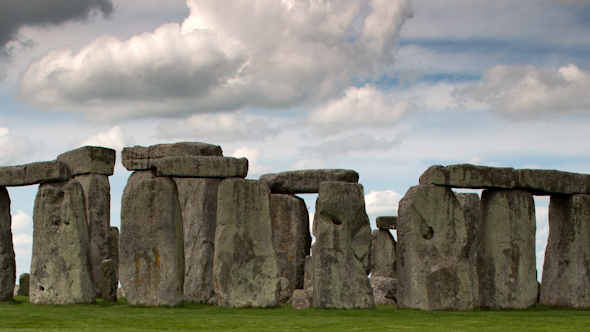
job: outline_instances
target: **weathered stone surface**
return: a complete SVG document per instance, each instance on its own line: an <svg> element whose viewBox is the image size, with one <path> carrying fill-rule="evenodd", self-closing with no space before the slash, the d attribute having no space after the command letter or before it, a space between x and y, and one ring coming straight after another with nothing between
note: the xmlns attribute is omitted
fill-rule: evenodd
<svg viewBox="0 0 590 332"><path fill-rule="evenodd" d="M306 309L310 307L310 302L307 297L307 295L305 291L301 289L296 289L288 303L290 304L293 309Z"/></svg>
<svg viewBox="0 0 590 332"><path fill-rule="evenodd" d="M380 216L376 218L376 225L378 229L383 230L396 229L397 227L397 216Z"/></svg>
<svg viewBox="0 0 590 332"><path fill-rule="evenodd" d="M291 297L293 292L293 290L288 279L284 277L280 277L279 280L279 303L287 303Z"/></svg>
<svg viewBox="0 0 590 332"><path fill-rule="evenodd" d="M509 189L517 187L519 183L519 175L518 171L512 168L502 168L482 166L477 166L469 164L462 164L458 165L450 165L445 167L438 165L432 166L425 171L421 176L419 180L420 185L427 185L432 184L457 188L483 188L504 188Z"/></svg>
<svg viewBox="0 0 590 332"><path fill-rule="evenodd" d="M152 306L180 306L183 301L184 267L182 220L177 190L175 183L171 178L161 177L156 177L153 171L141 171L131 174L123 193L121 208L121 219L119 279L130 304Z"/></svg>
<svg viewBox="0 0 590 332"><path fill-rule="evenodd" d="M248 160L245 158L221 157L213 156L173 156L151 159L135 159L123 160L123 165L129 170L138 170L157 169L157 176L188 177L215 178L240 177L246 177L248 170Z"/></svg>
<svg viewBox="0 0 590 332"><path fill-rule="evenodd" d="M114 261L110 259L102 260L101 267L101 279L102 283L101 288L102 293L101 294L103 301L110 301L117 302L117 294L118 282L116 272L117 272L117 268Z"/></svg>
<svg viewBox="0 0 590 332"><path fill-rule="evenodd" d="M570 196L552 196L549 207L549 232L543 269L541 300L541 304L581 308L590 308L590 195L572 195Z"/></svg>
<svg viewBox="0 0 590 332"><path fill-rule="evenodd" d="M477 254L477 271L479 282L479 306L483 308L526 308L535 304L537 298L535 240L536 223L533 197L529 192L522 190L503 190L485 190L482 194L482 208L479 241L479 248Z"/></svg>
<svg viewBox="0 0 590 332"><path fill-rule="evenodd" d="M56 160L64 162L69 166L72 176L91 173L109 176L113 175L116 155L116 151L112 149L108 148L93 146L85 146L83 147L69 151L58 156Z"/></svg>
<svg viewBox="0 0 590 332"><path fill-rule="evenodd" d="M305 261L305 256L310 254L311 239L309 227L309 216L307 208L303 199L292 195L278 194L271 194L270 199L270 205L271 219L273 227L273 243L274 247L277 252L284 252L285 254L278 257L285 261L280 262L280 266L284 266L284 272L280 275L287 278L290 282L291 292L296 289L302 289L304 285Z"/></svg>
<svg viewBox="0 0 590 332"><path fill-rule="evenodd" d="M279 268L273 245L272 225L270 214L270 191L268 187L258 181L244 180L240 178L230 178L220 181L218 196L217 225L215 243L214 266L214 274L215 290L219 297L219 305L227 308L234 307L274 307L278 305L279 289Z"/></svg>
<svg viewBox="0 0 590 332"><path fill-rule="evenodd" d="M397 238L397 276L399 283L397 302L399 308L412 308L426 310L468 310L473 308L473 298L470 274L471 266L467 256L467 233L464 214L459 203L451 189L447 187L428 185L412 186L399 203Z"/></svg>
<svg viewBox="0 0 590 332"><path fill-rule="evenodd" d="M61 181L65 181L71 178L71 173L67 164L62 161L55 160L53 161L39 162L16 166L0 167L0 186L21 186L50 182Z"/></svg>
<svg viewBox="0 0 590 332"><path fill-rule="evenodd" d="M19 283L18 288L15 295L20 296L29 296L30 278L30 274L28 273L24 273L19 276Z"/></svg>
<svg viewBox="0 0 590 332"><path fill-rule="evenodd" d="M359 176L356 171L343 169L316 169L314 170L304 170L283 172L279 173L265 174L260 177L260 181L268 185L272 193L292 194L305 193L319 193L320 183L328 181L336 181L357 183Z"/></svg>
<svg viewBox="0 0 590 332"><path fill-rule="evenodd" d="M217 193L220 179L179 178L175 178L183 220L185 268L184 285L184 301L189 302L207 303L211 297L215 295L213 279L213 269L214 247L217 212Z"/></svg>
<svg viewBox="0 0 590 332"><path fill-rule="evenodd" d="M365 211L364 193L362 185L354 183L338 182L322 182L320 186L316 206L313 229L316 240L312 254L313 264L313 306L325 308L372 308L374 304L373 292L368 277L371 264L371 248L372 236L368 217Z"/></svg>
<svg viewBox="0 0 590 332"><path fill-rule="evenodd" d="M469 260L471 264L471 269L470 273L473 290L474 305L479 303L479 290L477 272L477 253L479 242L480 217L481 209L481 201L477 193L456 193L456 196L461 206L465 218L467 233L467 244Z"/></svg>
<svg viewBox="0 0 590 332"><path fill-rule="evenodd" d="M221 146L198 142L177 142L179 143L167 144L160 144L147 147L139 146L124 148L122 152L122 160L139 159L147 159L160 158L174 156L223 156Z"/></svg>
<svg viewBox="0 0 590 332"><path fill-rule="evenodd" d="M97 296L102 294L101 265L102 261L108 258L108 235L110 224L110 184L107 176L100 174L82 174L74 177L82 186L84 192L86 204L86 213L88 226L90 246L90 253L94 283Z"/></svg>
<svg viewBox="0 0 590 332"><path fill-rule="evenodd" d="M566 195L577 194L585 194L590 193L590 175L586 174L573 173L554 170L528 169L519 169L519 183L518 187L529 191L535 195L566 194Z"/></svg>
<svg viewBox="0 0 590 332"><path fill-rule="evenodd" d="M396 242L389 230L373 230L372 242L371 251L372 249L371 258L371 277L386 277L395 278L397 277L396 272L397 267L396 260Z"/></svg>
<svg viewBox="0 0 590 332"><path fill-rule="evenodd" d="M0 301L3 301L12 299L16 276L16 266L11 229L10 200L8 192L5 187L0 187Z"/></svg>
<svg viewBox="0 0 590 332"><path fill-rule="evenodd" d="M311 256L310 255L306 255L305 259L304 272L304 285L303 289L306 290L309 288L313 287L313 261Z"/></svg>
<svg viewBox="0 0 590 332"><path fill-rule="evenodd" d="M373 289L375 301L375 305L396 305L398 283L397 279L388 277L378 276L370 278L370 282Z"/></svg>
<svg viewBox="0 0 590 332"><path fill-rule="evenodd" d="M108 251L107 258L113 260L115 265L116 271L117 280L119 280L118 276L119 274L119 231L117 227L111 226L109 227L108 240Z"/></svg>
<svg viewBox="0 0 590 332"><path fill-rule="evenodd" d="M72 179L64 182L53 182L40 185L36 197L33 218L33 241L30 284L30 302L42 304L61 304L94 303L96 294L93 281L90 254L85 200L82 185L77 181Z"/></svg>

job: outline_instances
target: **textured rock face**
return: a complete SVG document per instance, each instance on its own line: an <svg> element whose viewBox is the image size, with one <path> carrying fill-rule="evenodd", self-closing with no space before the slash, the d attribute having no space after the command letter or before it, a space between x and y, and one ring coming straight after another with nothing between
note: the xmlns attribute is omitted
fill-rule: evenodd
<svg viewBox="0 0 590 332"><path fill-rule="evenodd" d="M77 181L73 179L65 182L54 182L40 185L35 201L33 220L34 225L30 284L30 302L42 304L60 304L93 303L96 295L92 275L85 201L82 185Z"/></svg>
<svg viewBox="0 0 590 332"><path fill-rule="evenodd" d="M380 276L374 277L373 276L370 278L370 282L373 289L375 300L375 305L396 305L398 283L397 279L388 277L384 277Z"/></svg>
<svg viewBox="0 0 590 332"><path fill-rule="evenodd" d="M590 264L590 195L573 195L571 196L552 196L549 208L549 235L545 255L542 280L542 290L540 300L542 304L580 308L590 308L590 272L588 268Z"/></svg>
<svg viewBox="0 0 590 332"><path fill-rule="evenodd" d="M519 187L530 191L534 194L542 195L551 194L585 194L590 192L590 175L565 172L554 170L528 169L519 169Z"/></svg>
<svg viewBox="0 0 590 332"><path fill-rule="evenodd" d="M307 297L307 295L305 291L301 289L296 289L288 303L292 306L293 309L306 309L310 307L310 303Z"/></svg>
<svg viewBox="0 0 590 332"><path fill-rule="evenodd" d="M307 170L293 171L270 174L265 174L260 177L260 181L268 185L272 193L292 194L303 193L318 193L319 189L320 183L328 181L336 181L357 183L359 177L358 173L352 170L338 169L318 169L316 170Z"/></svg>
<svg viewBox="0 0 590 332"><path fill-rule="evenodd" d="M220 182L218 193L217 227L215 241L214 274L215 290L219 297L219 304L226 308L237 307L274 307L278 305L279 293L279 267L273 246L272 227L270 212L270 191L268 187L257 181L250 181L237 178L228 178Z"/></svg>
<svg viewBox="0 0 590 332"><path fill-rule="evenodd" d="M133 173L130 177L123 193L121 211L121 221L119 278L129 303L135 305L158 306L180 306L183 301L184 263L182 221L177 191L175 183L171 178L161 177L156 177L152 171L141 171Z"/></svg>
<svg viewBox="0 0 590 332"><path fill-rule="evenodd" d="M185 266L184 289L184 301L190 302L207 303L210 298L215 295L213 279L213 269L214 247L217 212L217 192L220 179L175 178L183 220Z"/></svg>
<svg viewBox="0 0 590 332"><path fill-rule="evenodd" d="M284 277L280 277L279 280L279 303L287 303L290 299L292 295L293 291L293 290L288 279Z"/></svg>
<svg viewBox="0 0 590 332"><path fill-rule="evenodd" d="M17 291L15 295L20 296L29 296L30 277L30 273L24 273L19 276L19 283Z"/></svg>
<svg viewBox="0 0 590 332"><path fill-rule="evenodd" d="M61 161L55 160L54 161L40 162L23 165L15 166L0 167L0 186L19 186L58 181L66 181L71 178L71 173L67 164Z"/></svg>
<svg viewBox="0 0 590 332"><path fill-rule="evenodd" d="M397 227L397 217L395 216L381 216L376 218L376 224L378 229L383 230L396 229Z"/></svg>
<svg viewBox="0 0 590 332"><path fill-rule="evenodd" d="M0 301L3 301L12 299L16 276L16 267L11 228L10 201L9 194L5 187L0 187Z"/></svg>
<svg viewBox="0 0 590 332"><path fill-rule="evenodd" d="M220 146L198 142L177 142L179 143L167 144L160 144L147 147L139 146L123 148L122 157L123 160L134 159L150 159L167 157L172 156L222 156L222 150Z"/></svg>
<svg viewBox="0 0 590 332"><path fill-rule="evenodd" d="M109 176L113 175L116 155L116 151L112 149L102 147L90 146L85 146L83 147L69 151L58 156L56 160L64 162L69 166L72 176L91 173Z"/></svg>
<svg viewBox="0 0 590 332"><path fill-rule="evenodd" d="M137 170L156 169L158 176L187 177L216 178L237 177L246 177L248 170L248 160L245 158L221 157L213 156L173 156L153 159L135 159L123 160L123 165L129 170Z"/></svg>
<svg viewBox="0 0 590 332"><path fill-rule="evenodd" d="M397 267L396 260L396 242L389 230L374 230L371 249L372 250L371 259L371 277L386 277L395 278L397 277L396 272Z"/></svg>
<svg viewBox="0 0 590 332"><path fill-rule="evenodd" d="M479 290L477 274L477 253L479 242L480 219L481 207L481 202L477 193L456 193L456 196L462 208L465 218L467 233L467 247L469 251L469 260L471 264L471 280L473 289L474 304L479 304Z"/></svg>
<svg viewBox="0 0 590 332"><path fill-rule="evenodd" d="M521 190L485 190L482 195L482 212L477 259L477 271L479 282L479 306L485 308L526 308L535 304L537 296L535 240L536 223L533 197L529 192Z"/></svg>
<svg viewBox="0 0 590 332"><path fill-rule="evenodd" d="M477 166L469 164L461 164L459 165L450 165L445 167L438 165L432 166L425 171L421 176L419 180L420 185L427 185L432 184L457 188L514 188L518 187L519 175L518 171L512 168L501 168L481 166Z"/></svg>
<svg viewBox="0 0 590 332"><path fill-rule="evenodd" d="M117 302L117 292L118 282L116 273L117 269L114 261L110 259L102 260L101 267L101 279L102 283L101 288L102 293L101 294L103 301L110 301Z"/></svg>
<svg viewBox="0 0 590 332"><path fill-rule="evenodd" d="M368 216L365 211L364 193L362 185L353 183L339 182L323 182L320 186L319 193L316 204L316 213L314 219L313 232L316 238L312 256L314 273L313 278L313 306L327 308L372 308L374 304L373 292L368 278L371 262L371 245L372 239Z"/></svg>
<svg viewBox="0 0 590 332"><path fill-rule="evenodd" d="M313 262L312 257L308 255L308 256L305 257L305 266L304 281L304 285L303 290L307 293L309 302L310 301L312 301L313 297L313 277L314 273L313 268Z"/></svg>
<svg viewBox="0 0 590 332"><path fill-rule="evenodd" d="M119 231L117 227L109 227L108 240L108 253L107 258L113 260L114 264L115 264L117 280L119 280L118 278L119 272L118 274L119 268Z"/></svg>
<svg viewBox="0 0 590 332"><path fill-rule="evenodd" d="M464 214L458 201L450 188L430 185L421 185L410 188L399 203L397 240L397 274L399 285L397 303L400 308L412 308L426 310L468 310L473 308L473 298L470 272L471 266L467 256L467 233Z"/></svg>
<svg viewBox="0 0 590 332"><path fill-rule="evenodd" d="M281 257L284 261L279 264L284 267L284 273L280 276L288 278L292 292L296 289L302 289L304 285L305 263L305 256L310 254L311 239L309 227L309 216L304 200L293 195L277 194L270 195L270 208L273 231L273 244L276 251L286 253Z"/></svg>
<svg viewBox="0 0 590 332"><path fill-rule="evenodd" d="M108 258L108 235L110 224L110 186L108 177L106 175L94 174L82 174L74 177L82 186L84 192L86 204L86 211L89 235L90 247L90 253L94 282L97 296L102 293L101 266L102 261Z"/></svg>

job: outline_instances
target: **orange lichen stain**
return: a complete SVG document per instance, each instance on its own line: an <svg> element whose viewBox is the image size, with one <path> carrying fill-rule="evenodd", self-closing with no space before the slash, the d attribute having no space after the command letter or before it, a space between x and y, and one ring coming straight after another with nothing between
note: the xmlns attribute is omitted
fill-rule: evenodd
<svg viewBox="0 0 590 332"><path fill-rule="evenodd" d="M134 279L137 287L141 286L142 283L140 277L139 278L140 270L140 260L141 256L139 252L135 252L134 258L136 265L135 277Z"/></svg>
<svg viewBox="0 0 590 332"><path fill-rule="evenodd" d="M160 266L160 257L159 252L157 247L154 247L153 250L155 258L156 264L155 263L156 268L159 268Z"/></svg>

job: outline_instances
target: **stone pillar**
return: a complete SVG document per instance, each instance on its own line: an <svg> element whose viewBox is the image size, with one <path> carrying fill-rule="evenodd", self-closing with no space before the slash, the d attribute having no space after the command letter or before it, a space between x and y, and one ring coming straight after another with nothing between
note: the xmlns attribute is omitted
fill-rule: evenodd
<svg viewBox="0 0 590 332"><path fill-rule="evenodd" d="M104 301L108 301L117 302L117 296L118 282L116 273L117 269L114 261L110 259L105 259L101 264L101 279L102 283L101 288L102 291L101 296Z"/></svg>
<svg viewBox="0 0 590 332"><path fill-rule="evenodd" d="M395 278L397 277L396 270L396 242L389 230L378 229L373 231L371 251L371 277L384 277Z"/></svg>
<svg viewBox="0 0 590 332"><path fill-rule="evenodd" d="M537 297L537 287L535 241L536 223L533 197L528 191L505 189L491 190L483 190L482 199L482 212L477 259L477 271L479 283L479 306L483 308L526 308L535 304Z"/></svg>
<svg viewBox="0 0 590 332"><path fill-rule="evenodd" d="M552 196L549 208L549 235L545 255L543 270L541 293L541 304L547 305L580 308L590 308L590 273L589 269L590 263L590 195L570 195L568 196Z"/></svg>
<svg viewBox="0 0 590 332"><path fill-rule="evenodd" d="M257 181L251 181L238 178L227 178L220 182L218 193L217 227L215 239L214 274L215 290L219 298L219 305L227 308L238 307L274 307L278 305L279 289L279 266L273 246L271 217L270 212L270 191L267 186Z"/></svg>
<svg viewBox="0 0 590 332"><path fill-rule="evenodd" d="M121 220L119 277L129 304L151 306L180 306L183 302L184 264L182 222L177 190L175 183L170 177L156 177L154 171L137 171L130 176L123 194L121 210Z"/></svg>
<svg viewBox="0 0 590 332"><path fill-rule="evenodd" d="M30 302L37 304L61 304L94 303L96 294L92 274L89 245L85 198L82 186L78 181L72 179L64 182L53 182L40 185L35 201L33 220L33 241L30 284Z"/></svg>
<svg viewBox="0 0 590 332"><path fill-rule="evenodd" d="M293 195L281 194L271 194L270 199L270 207L273 230L273 242L275 250L285 252L283 258L285 261L279 266L284 266L284 274L280 276L289 279L290 289L291 293L296 289L304 289L305 256L310 254L311 239L309 227L309 215L304 200Z"/></svg>
<svg viewBox="0 0 590 332"><path fill-rule="evenodd" d="M418 185L410 188L400 202L397 223L397 274L399 283L397 303L400 308L412 308L426 310L469 310L473 308L473 298L470 274L471 265L467 256L467 233L464 216L459 202L450 188L432 185Z"/></svg>
<svg viewBox="0 0 590 332"><path fill-rule="evenodd" d="M204 178L174 178L178 189L179 198L183 219L185 269L184 286L184 301L189 302L207 303L215 294L213 279L213 266L215 234L217 211L217 192L220 179Z"/></svg>
<svg viewBox="0 0 590 332"><path fill-rule="evenodd" d="M30 274L28 273L24 273L19 276L19 283L18 288L16 294L18 296L29 296L30 280Z"/></svg>
<svg viewBox="0 0 590 332"><path fill-rule="evenodd" d="M469 260L471 264L471 269L470 273L473 290L474 305L479 303L479 291L477 273L477 250L479 241L478 239L479 235L481 206L481 201L477 193L456 193L456 196L462 208L465 218L467 233L467 247L469 251Z"/></svg>
<svg viewBox="0 0 590 332"><path fill-rule="evenodd" d="M365 211L364 193L362 185L354 183L336 182L322 182L319 187L319 192L316 204L316 212L314 218L313 232L316 238L312 256L314 268L313 283L313 306L325 308L374 308L374 299L372 287L367 276L370 272L371 258L370 260L372 236L368 217Z"/></svg>
<svg viewBox="0 0 590 332"><path fill-rule="evenodd" d="M109 227L108 240L108 253L107 258L113 260L115 267L115 274L118 282L119 278L119 236L120 238L118 227Z"/></svg>
<svg viewBox="0 0 590 332"><path fill-rule="evenodd" d="M0 186L0 301L12 300L16 278L16 265L11 228L10 201L9 194L5 187Z"/></svg>

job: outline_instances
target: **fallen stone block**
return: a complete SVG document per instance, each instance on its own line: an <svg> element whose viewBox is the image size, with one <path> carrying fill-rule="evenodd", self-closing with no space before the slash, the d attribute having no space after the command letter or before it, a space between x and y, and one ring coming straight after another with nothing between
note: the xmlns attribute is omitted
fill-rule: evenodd
<svg viewBox="0 0 590 332"><path fill-rule="evenodd" d="M149 159L176 156L223 156L221 146L198 142L177 142L179 143L165 144L160 144L147 147L140 146L130 147L125 147L122 152L122 160L141 159Z"/></svg>
<svg viewBox="0 0 590 332"><path fill-rule="evenodd" d="M29 296L30 277L30 273L24 273L19 276L19 284L16 291L15 295L20 296Z"/></svg>
<svg viewBox="0 0 590 332"><path fill-rule="evenodd" d="M446 186L454 188L471 188L475 189L496 188L504 188L509 189L518 187L519 183L519 175L518 171L512 168L501 168L495 167L477 166L469 164L462 164L458 165L450 165L445 167L438 165L432 166L425 171L420 177L419 181L420 185L428 185L433 184L442 186Z"/></svg>
<svg viewBox="0 0 590 332"><path fill-rule="evenodd" d="M481 201L478 194L474 193L456 193L456 196L461 206L465 219L467 234L467 244L469 261L471 265L471 269L470 273L473 290L474 305L479 303L479 290L477 272L477 253L479 242L480 221L481 205Z"/></svg>
<svg viewBox="0 0 590 332"><path fill-rule="evenodd" d="M116 155L116 151L112 149L108 148L93 146L86 146L66 152L58 156L56 160L64 162L69 166L72 176L83 174L99 174L108 176L113 175Z"/></svg>
<svg viewBox="0 0 590 332"><path fill-rule="evenodd" d="M68 180L71 178L71 173L67 164L62 161L55 160L53 161L39 162L16 166L0 167L0 186L20 186Z"/></svg>
<svg viewBox="0 0 590 332"><path fill-rule="evenodd" d="M371 252L371 277L384 277L397 278L396 270L397 268L396 259L396 242L389 230L380 230L373 230Z"/></svg>
<svg viewBox="0 0 590 332"><path fill-rule="evenodd" d="M110 259L105 259L101 264L101 283L102 281L101 289L102 293L101 294L103 301L117 302L117 294L118 282L116 273L117 269L114 261Z"/></svg>
<svg viewBox="0 0 590 332"><path fill-rule="evenodd" d="M310 307L310 302L307 297L307 295L305 291L301 289L296 289L288 303L290 304L293 309L306 309Z"/></svg>
<svg viewBox="0 0 590 332"><path fill-rule="evenodd" d="M319 193L320 183L328 181L336 181L357 183L359 177L358 173L352 170L340 169L318 169L314 170L304 170L267 174L262 175L259 180L269 186L272 193L290 194L309 193Z"/></svg>
<svg viewBox="0 0 590 332"><path fill-rule="evenodd" d="M590 193L590 175L586 174L573 173L554 170L528 169L519 169L519 183L518 187L531 192L534 195L541 195L562 194L566 195L579 194L585 194Z"/></svg>
<svg viewBox="0 0 590 332"><path fill-rule="evenodd" d="M140 170L155 169L158 176L183 177L218 178L237 177L245 178L248 171L248 160L245 158L221 157L213 156L173 156L153 159L135 159L123 160L123 164L127 170Z"/></svg>
<svg viewBox="0 0 590 332"><path fill-rule="evenodd" d="M396 229L397 227L397 216L380 216L376 218L376 225L378 229L383 230Z"/></svg>
<svg viewBox="0 0 590 332"><path fill-rule="evenodd" d="M16 265L15 256L13 248L13 243L11 227L10 200L8 192L5 187L0 187L0 301L4 301L12 299L16 278Z"/></svg>
<svg viewBox="0 0 590 332"><path fill-rule="evenodd" d="M396 305L398 283L397 279L389 277L378 276L374 277L372 276L370 279L371 287L372 285L376 305Z"/></svg>

